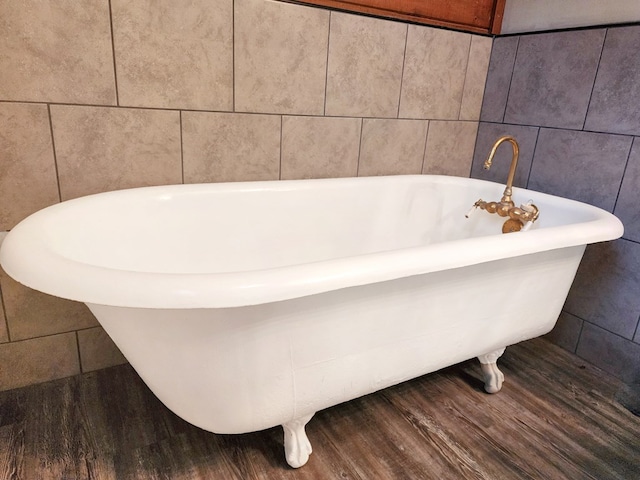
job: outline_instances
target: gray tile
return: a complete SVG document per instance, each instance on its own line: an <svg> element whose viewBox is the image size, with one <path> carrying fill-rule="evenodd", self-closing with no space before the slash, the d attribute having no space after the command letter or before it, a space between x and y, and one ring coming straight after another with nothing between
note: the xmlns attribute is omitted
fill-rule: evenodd
<svg viewBox="0 0 640 480"><path fill-rule="evenodd" d="M0 95L5 100L116 105L116 93L110 27L109 3L105 1L85 2L65 2L54 0L25 1L21 0L2 0L0 6Z"/></svg>
<svg viewBox="0 0 640 480"><path fill-rule="evenodd" d="M481 121L492 122L501 122L503 121L516 54L519 38L517 35L512 37L498 37L494 39L493 44L491 57L488 70L480 118Z"/></svg>
<svg viewBox="0 0 640 480"><path fill-rule="evenodd" d="M605 33L604 29L550 33L522 36L519 43L505 115L505 122L510 123L546 126L550 127L579 129L583 126L594 81Z"/></svg>
<svg viewBox="0 0 640 480"><path fill-rule="evenodd" d="M370 119L363 119L362 134L358 171L358 176L410 174L417 174L421 173L427 133L429 122L424 120Z"/></svg>
<svg viewBox="0 0 640 480"><path fill-rule="evenodd" d="M200 109L204 110L231 109L233 104L233 0L191 0L187 2L153 1L133 2L126 0L111 0L113 36L118 84L119 105L164 108Z"/></svg>
<svg viewBox="0 0 640 480"><path fill-rule="evenodd" d="M324 113L325 87L330 11L281 2L266 2L262 0L235 0L234 5L235 32L234 74L235 88L235 111L320 115Z"/></svg>
<svg viewBox="0 0 640 480"><path fill-rule="evenodd" d="M640 345L608 332L594 325L585 322L577 350L579 356L628 383L640 383Z"/></svg>
<svg viewBox="0 0 640 480"><path fill-rule="evenodd" d="M0 102L0 230L9 230L28 215L59 201L58 186L47 105ZM2 84L0 79L0 90Z"/></svg>
<svg viewBox="0 0 640 480"><path fill-rule="evenodd" d="M422 173L427 174L450 175L468 177L471 166L478 128L478 122L456 121L438 121L434 120L429 122L429 126Z"/></svg>
<svg viewBox="0 0 640 480"><path fill-rule="evenodd" d="M541 129L537 144L528 187L536 190L589 203L609 211L613 210L622 179L631 144L633 138L617 135L562 130Z"/></svg>
<svg viewBox="0 0 640 480"><path fill-rule="evenodd" d="M326 94L326 114L334 116L360 116L393 118L397 117L407 30L407 26L401 23L334 12L331 16L329 51Z"/></svg>
<svg viewBox="0 0 640 480"><path fill-rule="evenodd" d="M625 338L630 339L634 336L640 314L640 249L640 244L624 240L589 245L586 251L565 304L566 311Z"/></svg>
<svg viewBox="0 0 640 480"><path fill-rule="evenodd" d="M638 52L640 48L640 25L626 27L610 28L607 33L584 129L596 131L640 135L640 56Z"/></svg>
<svg viewBox="0 0 640 480"><path fill-rule="evenodd" d="M614 212L624 224L625 229L624 238L640 242L640 138L636 137L633 144L631 152Z"/></svg>
<svg viewBox="0 0 640 480"><path fill-rule="evenodd" d="M51 105L52 125L61 194L63 200L100 192L144 186L182 183L180 124L180 115L178 111L81 106Z"/></svg>
<svg viewBox="0 0 640 480"><path fill-rule="evenodd" d="M478 121L480 117L481 110L485 85L492 46L492 38L476 35L472 35L463 93L459 119Z"/></svg>
<svg viewBox="0 0 640 480"><path fill-rule="evenodd" d="M82 372L84 373L126 363L126 359L115 344L101 326L88 329L77 331L78 343Z"/></svg>
<svg viewBox="0 0 640 480"><path fill-rule="evenodd" d="M408 29L401 93L399 116L403 118L450 120L457 120L459 117L463 93L471 40L470 34L427 27L410 25Z"/></svg>
<svg viewBox="0 0 640 480"><path fill-rule="evenodd" d="M512 150L510 144L500 146L495 156L491 169L487 171L483 169L483 164L489 154L492 147L498 138L505 135L513 136L519 144L519 159L514 181L514 186L526 187L537 139L538 131L537 127L516 126L481 122L479 127L471 172L471 177L502 183L506 183L512 157Z"/></svg>
<svg viewBox="0 0 640 480"><path fill-rule="evenodd" d="M3 391L53 380L79 374L80 368L75 331L66 333L7 343L0 345L0 391Z"/></svg>
<svg viewBox="0 0 640 480"><path fill-rule="evenodd" d="M2 290L7 325L12 341L21 340L72 331L83 328L96 326L98 323L85 304L49 295L29 288L15 281L0 268L0 283Z"/></svg>
<svg viewBox="0 0 640 480"><path fill-rule="evenodd" d="M281 118L277 115L201 112L182 112L184 179L185 183L240 181L267 180L275 180L279 179Z"/></svg>
<svg viewBox="0 0 640 480"><path fill-rule="evenodd" d="M568 351L575 353L578 343L583 324L583 320L565 311L562 311L554 329L545 336L546 339Z"/></svg>
<svg viewBox="0 0 640 480"><path fill-rule="evenodd" d="M323 178L352 177L357 176L359 148L360 144L362 119L353 118L307 117L291 116L284 116L282 123L281 166L281 179Z"/></svg>

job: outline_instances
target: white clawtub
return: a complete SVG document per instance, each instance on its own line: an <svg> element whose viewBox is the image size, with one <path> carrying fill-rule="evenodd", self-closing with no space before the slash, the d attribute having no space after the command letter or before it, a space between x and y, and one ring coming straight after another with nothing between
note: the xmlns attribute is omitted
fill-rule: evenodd
<svg viewBox="0 0 640 480"><path fill-rule="evenodd" d="M29 287L64 298L85 302L134 368L161 401L183 419L215 433L243 433L283 425L287 463L295 467L303 466L312 450L303 428L316 411L474 357L479 357L489 393L500 390L503 378L495 363L506 346L550 332L558 318L586 244L621 237L623 224L610 213L583 203L516 188L513 194L517 201L533 200L540 210L540 218L528 231L501 235L502 218L478 210L468 220L464 215L478 198L500 198L503 185L464 177L406 176L163 186L117 191L71 200L45 209L25 219L8 234L0 252L0 261L8 274Z"/></svg>

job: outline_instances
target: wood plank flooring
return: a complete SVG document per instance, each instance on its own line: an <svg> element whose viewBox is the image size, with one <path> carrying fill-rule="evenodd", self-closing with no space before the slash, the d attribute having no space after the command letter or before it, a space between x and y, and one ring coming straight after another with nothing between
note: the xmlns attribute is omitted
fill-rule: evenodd
<svg viewBox="0 0 640 480"><path fill-rule="evenodd" d="M168 411L150 392L128 364L45 384L0 393L0 479L145 479L574 479L640 479L640 419L615 400L623 387L616 380L541 338L510 347L498 362L506 378L502 391L492 396L483 392L478 361L470 361L317 413L306 428L314 450L308 464L297 470L288 467L284 459L281 427L243 435L215 435L191 426Z"/></svg>

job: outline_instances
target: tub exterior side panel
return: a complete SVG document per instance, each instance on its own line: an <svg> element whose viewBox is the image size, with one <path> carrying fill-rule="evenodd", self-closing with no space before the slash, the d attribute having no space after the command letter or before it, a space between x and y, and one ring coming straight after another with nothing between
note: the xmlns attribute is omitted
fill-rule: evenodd
<svg viewBox="0 0 640 480"><path fill-rule="evenodd" d="M166 310L89 306L130 362L163 403L181 417L202 428L218 433L241 433L267 428L503 347L544 334L554 327L585 248L580 246L481 264L468 267L345 289L291 300L249 307L222 309Z"/></svg>

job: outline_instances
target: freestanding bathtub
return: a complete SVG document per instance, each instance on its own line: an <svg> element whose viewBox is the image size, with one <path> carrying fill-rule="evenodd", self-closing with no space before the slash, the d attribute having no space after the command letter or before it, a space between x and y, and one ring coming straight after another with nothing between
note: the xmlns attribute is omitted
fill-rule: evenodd
<svg viewBox="0 0 640 480"><path fill-rule="evenodd" d="M546 333L554 327L587 243L611 240L622 235L622 224L610 213L579 202L514 188L515 201L533 200L540 210L540 218L529 231L501 235L502 218L479 211L466 220L465 214L478 198L499 198L504 186L480 180L438 176L383 177L166 186L117 191L71 200L33 214L8 233L0 253L0 260L7 273L23 284L46 293L86 303L119 348L158 398L179 416L204 429L218 433L241 433L283 425L286 460L293 468L305 464L312 450L303 428L316 411L474 357L479 357L489 393L500 390L503 378L495 363L506 346Z"/></svg>

